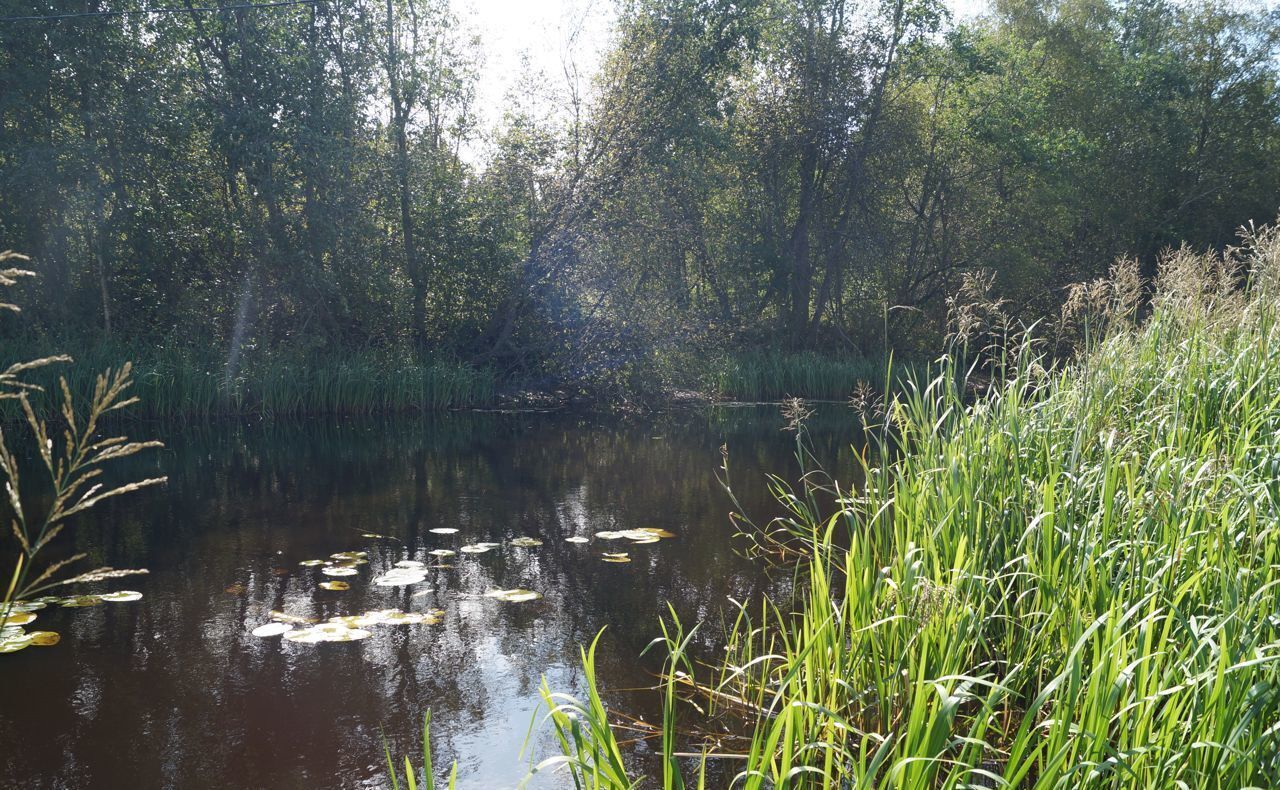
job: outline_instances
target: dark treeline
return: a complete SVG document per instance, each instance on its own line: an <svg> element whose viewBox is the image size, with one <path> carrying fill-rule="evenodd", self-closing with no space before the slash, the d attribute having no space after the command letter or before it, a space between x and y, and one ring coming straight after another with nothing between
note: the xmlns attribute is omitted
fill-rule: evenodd
<svg viewBox="0 0 1280 790"><path fill-rule="evenodd" d="M497 129L482 128L473 102L480 49L443 0L319 0L267 9L0 22L0 245L27 253L40 278L22 287L23 316L3 318L3 337L162 349L232 369L363 355L408 364L456 363L494 370L501 381L524 386L578 386L604 393L691 381L691 372L744 351L863 356L931 353L946 319L945 301L968 272L991 271L998 293L1026 318L1053 313L1069 283L1102 275L1118 256L1134 256L1149 269L1169 244L1222 247L1243 222L1270 220L1280 205L1280 13L1237 3L1001 0L981 20L955 25L933 0L624 0L614 40L590 91L531 79L510 97ZM136 0L0 1L0 17L137 8Z"/></svg>

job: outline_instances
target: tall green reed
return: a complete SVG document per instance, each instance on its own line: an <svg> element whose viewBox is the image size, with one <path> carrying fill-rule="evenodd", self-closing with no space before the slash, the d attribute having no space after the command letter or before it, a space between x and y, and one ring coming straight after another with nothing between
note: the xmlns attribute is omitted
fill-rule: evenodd
<svg viewBox="0 0 1280 790"><path fill-rule="evenodd" d="M1247 232L1241 247L1215 256L1176 251L1163 258L1145 323L1134 328L1137 300L1121 275L1092 290L1082 359L1055 367L1038 341L980 313L928 378L905 387L884 407L878 456L860 455L866 482L825 511L807 483L796 491L774 483L789 516L771 523L755 545L788 549L765 554L794 563L792 596L741 603L729 629L724 660L689 682L705 696L708 716L746 720L745 767L734 777L734 787L910 788L1263 787L1280 785L1280 366L1280 230ZM614 744L593 674L588 672L590 704L553 713L566 760L580 768L603 765L578 786L627 787L633 783ZM663 786L680 786L666 763ZM674 660L683 642L667 639Z"/></svg>
<svg viewBox="0 0 1280 790"><path fill-rule="evenodd" d="M883 383L889 364L888 357L845 357L827 356L814 353L757 352L730 356L715 371L711 387L718 398L745 401L778 401L788 397L837 400L847 399L861 383Z"/></svg>

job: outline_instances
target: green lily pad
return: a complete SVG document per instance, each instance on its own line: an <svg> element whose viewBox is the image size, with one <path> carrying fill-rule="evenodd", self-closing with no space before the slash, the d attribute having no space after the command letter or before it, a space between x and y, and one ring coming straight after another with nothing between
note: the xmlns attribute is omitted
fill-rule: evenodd
<svg viewBox="0 0 1280 790"><path fill-rule="evenodd" d="M402 568L391 570L381 576L374 578L373 583L377 586L401 586L415 584L425 581L426 577L425 573L419 569Z"/></svg>
<svg viewBox="0 0 1280 790"><path fill-rule="evenodd" d="M331 559L339 560L356 561L366 558L368 556L367 552L361 551L349 551L345 552L340 552L329 555Z"/></svg>
<svg viewBox="0 0 1280 790"><path fill-rule="evenodd" d="M119 602L127 602L139 600L143 597L141 592L127 590L108 593L98 596L102 601Z"/></svg>
<svg viewBox="0 0 1280 790"><path fill-rule="evenodd" d="M44 600L37 600L33 601L13 601L10 607L11 612L33 612L45 608L48 602ZM5 607L0 604L0 611Z"/></svg>
<svg viewBox="0 0 1280 790"><path fill-rule="evenodd" d="M308 625L317 622L317 619L291 615L277 610L273 610L269 613L270 619L280 622L301 625Z"/></svg>
<svg viewBox="0 0 1280 790"><path fill-rule="evenodd" d="M80 596L72 596L62 599L60 605L65 608L79 608L95 606L99 605L103 602L100 596L94 595L82 595Z"/></svg>
<svg viewBox="0 0 1280 790"><path fill-rule="evenodd" d="M320 587L327 590L336 591L344 591L350 589L350 584L343 581L326 581L319 584Z"/></svg>
<svg viewBox="0 0 1280 790"><path fill-rule="evenodd" d="M485 553L499 547L499 543L484 542L480 543L465 545L460 548L460 552L471 554Z"/></svg>
<svg viewBox="0 0 1280 790"><path fill-rule="evenodd" d="M279 622L272 622L259 626L251 631L252 635L259 637L269 637L278 636L294 630L294 625L289 623Z"/></svg>
<svg viewBox="0 0 1280 790"><path fill-rule="evenodd" d="M520 588L507 590L491 590L485 593L485 597L495 598L496 599L514 603L525 602L541 599L543 595L537 592Z"/></svg>
<svg viewBox="0 0 1280 790"><path fill-rule="evenodd" d="M32 631L27 634L30 639L31 646L46 647L55 645L60 642L60 634L50 631Z"/></svg>
<svg viewBox="0 0 1280 790"><path fill-rule="evenodd" d="M338 616L330 617L327 622L341 625L351 628L363 628L380 624L380 618L369 614L357 615Z"/></svg>
<svg viewBox="0 0 1280 790"><path fill-rule="evenodd" d="M380 624L395 625L438 624L441 620L444 613L440 610L433 610L429 612L424 613L416 612L403 612L399 611L382 613L379 619Z"/></svg>
<svg viewBox="0 0 1280 790"><path fill-rule="evenodd" d="M589 543L590 539L586 537L578 536L572 536L565 538L566 542L581 544Z"/></svg>
<svg viewBox="0 0 1280 790"><path fill-rule="evenodd" d="M284 638L290 641L306 643L356 641L372 636L372 632L362 629L348 627L342 623L320 623L308 628L298 629L285 634Z"/></svg>
<svg viewBox="0 0 1280 790"><path fill-rule="evenodd" d="M541 540L531 537L519 537L509 541L510 545L518 547L528 548L537 547L544 544Z"/></svg>
<svg viewBox="0 0 1280 790"><path fill-rule="evenodd" d="M11 611L5 620L0 620L0 626L22 626L31 623L36 619L36 615L32 612Z"/></svg>
<svg viewBox="0 0 1280 790"><path fill-rule="evenodd" d="M627 553L602 553L602 558L605 562L618 563L626 563L632 561Z"/></svg>
<svg viewBox="0 0 1280 790"><path fill-rule="evenodd" d="M607 540L627 539L637 543L654 543L663 538L675 537L674 533L664 530L652 528L635 529L616 531L604 531L596 533L597 538Z"/></svg>
<svg viewBox="0 0 1280 790"><path fill-rule="evenodd" d="M299 566L310 567L320 566L325 564L325 560L315 559L308 560L298 562Z"/></svg>
<svg viewBox="0 0 1280 790"><path fill-rule="evenodd" d="M359 572L354 568L346 566L331 566L323 568L322 573L329 576L340 577L351 576L355 575Z"/></svg>
<svg viewBox="0 0 1280 790"><path fill-rule="evenodd" d="M0 641L0 654L11 653L24 649L32 644L34 638L29 634L23 634Z"/></svg>
<svg viewBox="0 0 1280 790"><path fill-rule="evenodd" d="M655 528L642 528L640 531L648 533L656 537L666 539L675 538L677 534L663 529Z"/></svg>

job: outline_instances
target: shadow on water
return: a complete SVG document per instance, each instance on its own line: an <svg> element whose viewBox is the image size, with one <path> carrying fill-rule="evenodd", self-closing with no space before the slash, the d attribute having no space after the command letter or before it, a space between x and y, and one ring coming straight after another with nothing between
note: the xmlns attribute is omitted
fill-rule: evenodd
<svg viewBox="0 0 1280 790"><path fill-rule="evenodd" d="M704 621L703 638L714 641L729 597L754 601L774 584L757 564L740 556L727 520L729 501L716 482L721 445L728 446L741 502L757 518L776 512L762 484L765 471L794 476L793 442L774 407L687 411L642 421L550 414L459 414L378 422L283 425L218 424L196 429L157 429L168 448L120 473L170 475L168 487L114 501L76 524L67 543L91 554L85 564L151 568L151 574L83 590L138 589L146 596L137 603L40 612L39 625L63 634L61 645L0 657L6 682L0 683L0 787L371 787L382 785L381 728L395 754L418 754L421 713L431 707L437 765L458 760L461 787L510 788L553 747L537 730L523 761L520 756L544 676L555 690L581 691L578 649L607 625L598 665L610 706L655 721L655 694L625 690L652 685L656 662L639 658L669 600L686 623ZM250 636L273 609L322 618L390 607L446 610L442 625L378 626L367 641L310 645ZM536 535L544 545L459 556L415 587L374 587L368 580L404 557L428 560L427 550ZM853 415L832 404L820 409L811 423L817 456L847 477ZM297 563L347 550L367 550L370 560L345 593L319 589L320 573ZM564 537L640 527L671 529L678 537L652 545L571 544ZM546 594L541 601L509 605L480 595L494 588L526 587ZM630 564L602 563L600 551L629 551ZM361 531L394 536L404 543L362 538ZM457 535L431 534L436 527L457 527Z"/></svg>

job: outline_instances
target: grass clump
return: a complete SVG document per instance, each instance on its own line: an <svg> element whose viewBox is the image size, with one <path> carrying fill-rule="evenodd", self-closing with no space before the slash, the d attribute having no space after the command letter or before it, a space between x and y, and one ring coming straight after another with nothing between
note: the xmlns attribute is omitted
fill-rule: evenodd
<svg viewBox="0 0 1280 790"><path fill-rule="evenodd" d="M811 489L778 491L791 513L759 534L759 543L786 542L785 556L798 557L792 597L740 606L720 665L683 676L682 688L696 688L709 717L745 723L743 752L726 769L735 787L909 788L1270 787L1280 785L1280 354L1280 231L1247 232L1244 245L1220 255L1169 254L1161 265L1146 321L1135 328L1132 298L1099 298L1089 312L1088 347L1079 361L1056 369L1029 336L967 355L982 332L970 331L933 377L891 399L880 432L882 466L865 462L866 483L840 493L833 513ZM621 758L598 748L610 738L584 726L608 720L595 690L590 705L554 720L579 787L629 786ZM969 379L979 371L989 384L975 400ZM667 763L665 787L679 786Z"/></svg>

